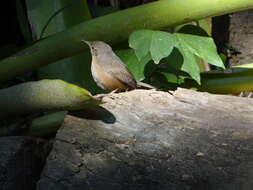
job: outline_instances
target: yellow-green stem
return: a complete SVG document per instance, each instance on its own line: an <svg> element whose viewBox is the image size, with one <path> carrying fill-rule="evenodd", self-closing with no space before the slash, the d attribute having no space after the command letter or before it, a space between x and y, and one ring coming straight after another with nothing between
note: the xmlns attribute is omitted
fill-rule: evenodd
<svg viewBox="0 0 253 190"><path fill-rule="evenodd" d="M80 43L81 39L90 40L101 40L112 44L121 42L126 40L131 32L138 29L148 28L151 29L160 29L168 26L172 26L212 16L221 15L227 13L253 8L253 0L200 0L163 0L120 11L79 24L65 31L56 34L43 40L41 40L14 56L0 61L0 81L8 80L17 75L34 69L42 65L48 64L58 60L64 58L80 53L87 47Z"/></svg>

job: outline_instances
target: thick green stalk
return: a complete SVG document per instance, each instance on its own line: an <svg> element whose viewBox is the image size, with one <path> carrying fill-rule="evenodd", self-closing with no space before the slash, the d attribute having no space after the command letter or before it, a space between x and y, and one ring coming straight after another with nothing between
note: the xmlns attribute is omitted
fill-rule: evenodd
<svg viewBox="0 0 253 190"><path fill-rule="evenodd" d="M203 91L218 94L232 94L239 93L243 91L252 91L253 89L253 64L248 64L246 65L242 65L238 66L228 69L225 70L205 72L201 73L201 85L198 85L195 81L191 80L187 80L182 86L182 87L189 88L195 88L200 91Z"/></svg>
<svg viewBox="0 0 253 190"><path fill-rule="evenodd" d="M89 10L88 5L86 0L73 0L75 1L63 0L44 0L39 3L39 6L37 0L26 0L27 12L30 24L33 26L33 36L37 36L37 39L50 36L51 35L64 30L87 20L92 19ZM90 74L90 65L84 64L85 60L90 60L89 50L85 51L79 55L74 56L54 62L54 64L51 64L41 67L37 71L37 75L38 79L61 79L67 82L72 83L85 88L90 89L94 94L95 84ZM32 135L42 136L55 133L61 125L66 114L66 112L57 112L53 113L47 114L34 120L29 128L29 134Z"/></svg>
<svg viewBox="0 0 253 190"><path fill-rule="evenodd" d="M90 92L73 84L71 84L61 80L51 80L45 79L40 81L32 82L28 82L24 83L0 90L0 119L6 118L15 117L22 115L47 111L77 110L80 110L86 108L91 108L100 104L101 102L90 95Z"/></svg>
<svg viewBox="0 0 253 190"><path fill-rule="evenodd" d="M88 47L81 43L81 39L90 40L100 40L108 42L112 44L121 42L127 39L130 33L138 29L148 28L151 29L160 29L166 27L185 23L190 21L237 11L247 9L253 8L253 0L247 0L222 0L163 0L120 11L79 24L67 30L54 35L38 42L28 48L9 58L5 59L0 62L0 81L8 80L15 76L24 72L32 70L42 65L48 64L81 52Z"/></svg>
<svg viewBox="0 0 253 190"><path fill-rule="evenodd" d="M60 112L48 113L45 115L34 119L31 123L27 132L27 134L31 136L46 137L50 136L56 133L56 132L59 128L61 126L63 119L64 121L65 116L67 113L67 111L62 111ZM1 136L1 132L0 134Z"/></svg>
<svg viewBox="0 0 253 190"><path fill-rule="evenodd" d="M27 135L41 137L49 137L53 135L54 135L61 125L67 113L67 111L61 111L59 112L47 113L47 114L33 119L33 117L37 115L26 116L15 118L11 118L10 121L8 120L4 123L0 124L1 125L0 130L0 137L3 136L7 136L14 135L18 133L18 135L22 134L23 135ZM24 125L27 129L23 129Z"/></svg>
<svg viewBox="0 0 253 190"><path fill-rule="evenodd" d="M26 0L27 12L30 24L33 28L33 36L37 36L37 39L47 37L61 31L63 31L74 26L75 25L88 20L92 19L89 10L86 0L76 0L72 1L66 0L54 0L52 4L52 0L45 0L41 1L39 6L37 0ZM90 65L83 63L90 61L90 54L88 50L80 54L64 59L54 62L54 64L50 64L39 68L37 72L37 77L40 79L61 79L68 82L73 83L84 88L91 89L91 93L95 93L94 88L95 90L96 85L92 78L90 74Z"/></svg>

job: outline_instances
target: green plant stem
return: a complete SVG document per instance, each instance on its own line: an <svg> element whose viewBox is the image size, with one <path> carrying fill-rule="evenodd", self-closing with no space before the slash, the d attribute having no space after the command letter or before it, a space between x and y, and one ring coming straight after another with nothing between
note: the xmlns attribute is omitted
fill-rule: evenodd
<svg viewBox="0 0 253 190"><path fill-rule="evenodd" d="M54 0L54 4L51 0L44 0L40 2L39 7L37 0L26 0L28 18L30 23L33 28L33 36L42 36L42 38L50 36L58 32L63 31L76 25L87 20L92 19L89 10L86 0L76 0L72 1L66 0ZM90 53L88 49L84 51L81 54L57 61L52 64L47 65L40 67L37 71L37 79L61 79L67 82L72 83L84 88L90 89L92 93L96 93L95 89L96 85L92 78L90 68L90 64L83 64L86 62L90 62Z"/></svg>
<svg viewBox="0 0 253 190"><path fill-rule="evenodd" d="M244 65L234 67L223 71L215 71L205 72L201 73L201 85L198 85L195 81L191 80L187 80L182 86L182 87L189 88L195 88L200 91L203 91L218 94L232 94L239 93L243 91L252 91L253 89L253 64L246 64L247 68L246 69Z"/></svg>
<svg viewBox="0 0 253 190"><path fill-rule="evenodd" d="M121 42L127 39L130 33L138 29L148 28L151 29L159 29L180 24L186 23L191 21L213 16L221 15L227 13L253 8L253 0L228 0L201 0L163 0L128 9L87 21L77 25L65 31L56 34L43 40L39 41L33 45L13 56L3 60L0 63L0 81L8 80L15 76L25 72L30 71L42 65L48 64L63 58L78 54L88 47L81 43L81 39L90 40L101 40L113 44Z"/></svg>
<svg viewBox="0 0 253 190"><path fill-rule="evenodd" d="M67 111L61 111L59 112L47 113L46 115L35 117L35 119L33 115L14 118L10 118L10 120L8 120L8 124L6 123L1 125L0 130L0 137L3 136L15 135L18 134L41 137L49 137L53 135L54 135L61 125L63 120L67 113Z"/></svg>
<svg viewBox="0 0 253 190"><path fill-rule="evenodd" d="M58 130L61 125L64 118L67 113L67 111L63 111L59 112L49 113L45 115L34 119L29 127L29 131L27 133L28 135L41 137L45 137L49 136L53 134Z"/></svg>
<svg viewBox="0 0 253 190"><path fill-rule="evenodd" d="M101 103L102 102L92 97L88 91L75 85L65 82L61 80L51 80L45 79L40 81L32 82L28 82L17 85L4 89L0 89L0 119L14 117L27 114L46 111L51 111L74 110L78 110L86 108L91 108Z"/></svg>

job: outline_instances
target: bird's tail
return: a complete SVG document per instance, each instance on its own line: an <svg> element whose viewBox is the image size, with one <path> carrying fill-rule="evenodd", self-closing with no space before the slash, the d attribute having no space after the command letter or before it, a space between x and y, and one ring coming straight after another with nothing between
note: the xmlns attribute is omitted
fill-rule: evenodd
<svg viewBox="0 0 253 190"><path fill-rule="evenodd" d="M143 82L137 81L137 88L141 88L150 89L157 89L157 88L149 84Z"/></svg>

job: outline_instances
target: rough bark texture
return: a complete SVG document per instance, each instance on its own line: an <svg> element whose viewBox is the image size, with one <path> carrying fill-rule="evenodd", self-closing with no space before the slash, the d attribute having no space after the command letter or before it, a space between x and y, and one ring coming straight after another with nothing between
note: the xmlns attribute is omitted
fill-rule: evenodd
<svg viewBox="0 0 253 190"><path fill-rule="evenodd" d="M253 99L209 94L180 89L173 94L151 90L136 90L129 92L109 95L103 99L106 103L91 112L80 112L66 118L62 127L57 134L54 146L37 186L39 190L80 190L86 189L99 190L103 189L110 190L149 190L157 189L180 190L252 190L253 184Z"/></svg>
<svg viewBox="0 0 253 190"><path fill-rule="evenodd" d="M252 23L253 17L253 9L243 11L231 14L229 32L230 30L230 36L228 44L233 49L230 49L229 61L232 66L253 63L253 21ZM241 96L248 97L253 97L253 95L252 91L250 92L244 92L240 94Z"/></svg>
<svg viewBox="0 0 253 190"><path fill-rule="evenodd" d="M240 12L231 14L230 25L230 36L229 45L236 49L236 50L240 54L232 55L232 56L230 60L231 65L238 65L252 63L253 61L253 21L252 23L253 17L253 11L252 9L250 10L242 11Z"/></svg>
<svg viewBox="0 0 253 190"><path fill-rule="evenodd" d="M41 170L42 172L44 161L45 163L47 153L49 149L45 147L47 146L47 141L39 139L27 137L1 137L0 140L0 190L31 190L36 188L36 183L39 178Z"/></svg>

